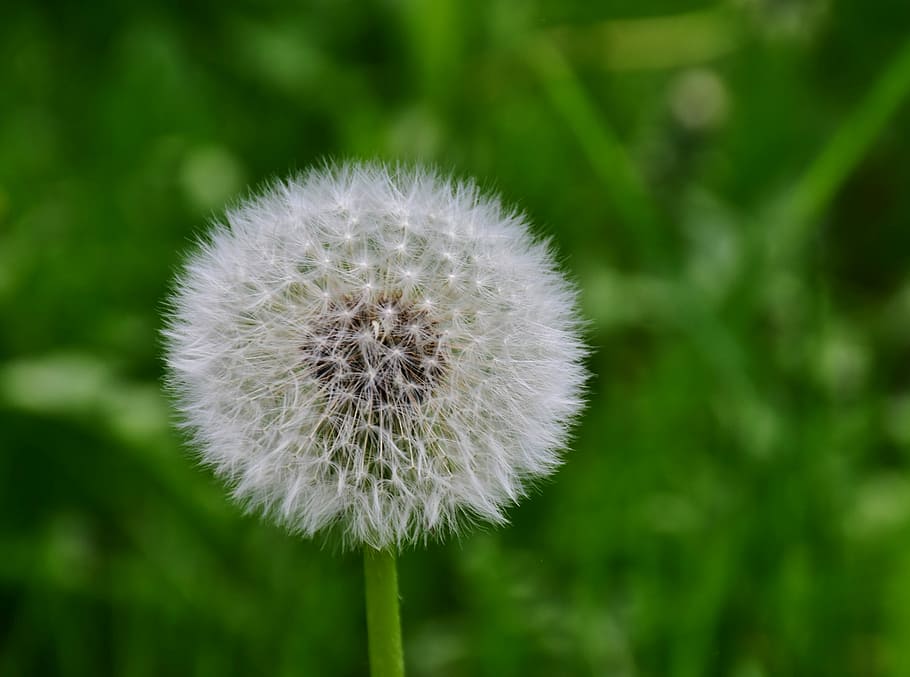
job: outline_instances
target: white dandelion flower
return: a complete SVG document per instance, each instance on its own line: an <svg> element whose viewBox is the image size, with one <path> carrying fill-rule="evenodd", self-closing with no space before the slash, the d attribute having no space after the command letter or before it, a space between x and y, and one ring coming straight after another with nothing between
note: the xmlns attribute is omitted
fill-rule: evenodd
<svg viewBox="0 0 910 677"><path fill-rule="evenodd" d="M234 498L309 537L326 529L339 529L348 545L398 546L451 532L467 520L505 521L504 509L522 496L532 481L556 469L570 424L581 407L585 374L574 288L561 275L546 244L531 237L526 218L478 192L474 184L448 179L425 169L391 169L379 164L353 164L318 170L272 185L264 194L229 211L226 224L217 226L188 261L173 296L165 335L170 379L182 414L206 463L232 487Z"/></svg>

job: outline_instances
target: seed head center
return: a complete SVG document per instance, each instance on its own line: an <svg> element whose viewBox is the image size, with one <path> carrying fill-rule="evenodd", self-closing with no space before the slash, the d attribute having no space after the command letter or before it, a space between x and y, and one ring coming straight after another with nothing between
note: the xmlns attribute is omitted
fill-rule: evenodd
<svg viewBox="0 0 910 677"><path fill-rule="evenodd" d="M399 411L423 403L429 396L445 371L445 360L440 349L440 334L437 324L426 312L401 299L400 295L381 294L377 296L345 297L330 304L323 319L312 326L301 346L304 362L313 376L321 385L333 409L349 410L366 408L376 410L394 408Z"/></svg>

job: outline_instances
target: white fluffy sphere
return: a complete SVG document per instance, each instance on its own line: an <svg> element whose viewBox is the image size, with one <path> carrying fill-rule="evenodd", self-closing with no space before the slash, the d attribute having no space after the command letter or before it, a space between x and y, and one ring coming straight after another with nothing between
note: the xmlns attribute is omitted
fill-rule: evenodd
<svg viewBox="0 0 910 677"><path fill-rule="evenodd" d="M551 473L559 463L568 428L580 408L585 373L574 289L559 272L547 246L531 236L525 218L478 192L477 187L422 169L395 169L377 164L353 164L317 170L272 186L264 194L229 211L226 225L217 225L188 260L172 298L166 336L170 380L187 427L192 431L203 461L229 482L235 498L307 536L328 528L342 532L346 545L397 546L450 532L466 520L504 521L504 509L524 493L530 481Z"/></svg>

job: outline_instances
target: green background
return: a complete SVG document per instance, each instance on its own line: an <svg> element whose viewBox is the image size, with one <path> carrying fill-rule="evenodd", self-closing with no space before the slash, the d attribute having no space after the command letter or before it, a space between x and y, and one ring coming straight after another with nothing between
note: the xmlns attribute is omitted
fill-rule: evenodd
<svg viewBox="0 0 910 677"><path fill-rule="evenodd" d="M407 552L400 557L405 650L410 675L876 676L910 674L910 105L910 3L899 1L800 0L553 2L490 0L306 3L4 3L0 12L0 675L361 675L367 672L361 561L298 539L237 510L172 429L169 405L161 393L161 309L173 274L195 236L230 203L266 181L331 157L429 161L500 192L554 239L568 272L578 281L592 347L590 401L564 468L510 513L513 524Z"/></svg>

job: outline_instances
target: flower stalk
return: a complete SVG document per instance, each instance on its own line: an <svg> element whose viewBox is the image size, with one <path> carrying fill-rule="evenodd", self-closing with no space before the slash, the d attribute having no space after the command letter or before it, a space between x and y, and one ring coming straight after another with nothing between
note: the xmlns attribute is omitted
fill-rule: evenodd
<svg viewBox="0 0 910 677"><path fill-rule="evenodd" d="M364 571L370 669L371 677L402 677L404 673L403 653L402 649L396 559L394 554L390 549L378 550L369 546L364 546Z"/></svg>

